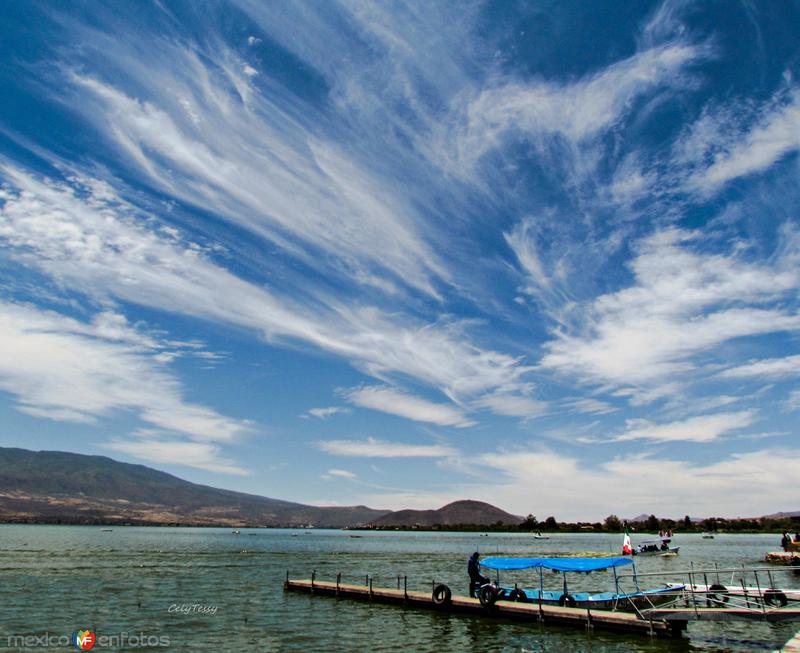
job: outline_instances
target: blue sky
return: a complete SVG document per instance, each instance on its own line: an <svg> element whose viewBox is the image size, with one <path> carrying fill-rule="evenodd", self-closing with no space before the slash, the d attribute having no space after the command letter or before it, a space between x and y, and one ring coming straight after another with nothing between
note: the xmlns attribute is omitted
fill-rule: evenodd
<svg viewBox="0 0 800 653"><path fill-rule="evenodd" d="M232 2L3 3L0 9L0 412L0 445L99 454L150 465L194 481L308 503L430 508L461 498L483 499L515 513L598 520L607 515L754 515L800 507L800 450L796 426L800 402L800 245L798 161L800 146L800 4L794 3L672 2Z"/></svg>

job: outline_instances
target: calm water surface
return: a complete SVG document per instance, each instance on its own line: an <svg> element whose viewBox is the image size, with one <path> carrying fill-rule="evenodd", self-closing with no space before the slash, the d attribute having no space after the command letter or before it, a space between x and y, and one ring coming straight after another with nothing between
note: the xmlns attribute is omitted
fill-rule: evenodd
<svg viewBox="0 0 800 653"><path fill-rule="evenodd" d="M546 541L522 535L445 533L357 533L334 530L243 530L236 536L228 529L114 527L110 533L95 527L0 525L0 649L15 635L67 635L79 627L92 627L99 633L168 638L169 646L145 649L184 651L439 651L568 652L770 651L783 645L800 625L751 623L691 623L684 640L676 641L510 622L282 592L282 583L288 571L292 578L308 578L315 569L319 580L333 580L341 572L344 582L363 582L369 574L375 585L397 587L397 576L408 576L409 589L430 589L432 580L449 584L458 594L466 594L466 559L477 547L483 554L544 555L584 551L617 552L622 537L596 534L559 534ZM698 535L678 535L673 542L682 549L675 558L637 558L638 572L675 571L690 567L761 565L765 551L778 549L776 535L721 535L706 541ZM608 573L575 579L575 589L599 589L614 581ZM800 581L776 567L775 585L797 587ZM560 587L561 578L554 575L547 586ZM135 650L130 646L113 650Z"/></svg>

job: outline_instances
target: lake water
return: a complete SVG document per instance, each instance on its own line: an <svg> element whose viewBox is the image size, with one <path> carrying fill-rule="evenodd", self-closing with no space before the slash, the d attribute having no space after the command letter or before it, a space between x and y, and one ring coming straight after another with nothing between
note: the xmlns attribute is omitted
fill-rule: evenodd
<svg viewBox="0 0 800 653"><path fill-rule="evenodd" d="M540 556L583 551L617 552L621 545L621 535L583 534L554 534L550 540L534 540L530 535L445 533L355 532L328 530L241 529L239 536L226 529L116 527L110 532L97 527L0 525L0 650L38 650L34 640L25 640L30 646L15 646L13 637L51 636L50 643L86 626L123 644L104 650L135 650L140 642L152 644L145 650L284 651L447 651L562 652L771 651L792 637L799 624L766 624L758 622L691 623L683 640L677 641L511 622L284 592L281 585L288 571L292 578L309 578L314 569L319 580L332 580L341 572L343 582L363 582L369 574L375 586L397 587L397 576L407 576L409 589L430 589L432 581L448 583L457 595L467 593L466 562L470 553ZM697 535L678 535L672 542L682 550L673 558L636 558L638 572L681 570L690 566L760 566L766 551L778 549L779 535L720 535L709 541ZM574 581L588 590L610 584L609 574L595 574ZM797 588L800 580L775 567L775 585ZM552 589L560 587L561 576L552 576Z"/></svg>

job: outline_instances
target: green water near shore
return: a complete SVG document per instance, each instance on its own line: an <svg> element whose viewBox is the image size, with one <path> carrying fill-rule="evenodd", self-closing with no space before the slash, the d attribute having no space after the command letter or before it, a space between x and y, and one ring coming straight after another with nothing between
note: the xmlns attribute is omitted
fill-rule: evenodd
<svg viewBox="0 0 800 653"><path fill-rule="evenodd" d="M79 628L91 627L100 635L121 635L169 645L148 647L144 650L289 651L446 651L561 652L771 651L783 645L800 625L747 622L690 624L684 639L678 641L550 627L282 592L282 583L288 571L292 578L308 578L315 569L318 579L331 580L340 572L344 582L364 582L368 574L376 586L397 587L397 577L407 576L409 589L429 590L432 581L448 583L457 594L466 594L466 559L477 547L483 554L550 555L584 551L618 552L622 537L597 534L556 534L548 541L515 534L353 532L330 530L241 529L239 536L226 529L115 527L109 532L97 527L0 525L0 650L31 650L14 645L14 637L39 635L65 636ZM778 549L779 535L721 535L710 541L695 535L678 535L673 542L682 549L674 558L636 558L638 572L683 570L690 566L761 566L765 551ZM614 583L608 574L574 580L594 589ZM798 588L800 580L776 568L775 585ZM129 645L95 650L137 650L138 646ZM555 589L563 581L555 575L551 580Z"/></svg>

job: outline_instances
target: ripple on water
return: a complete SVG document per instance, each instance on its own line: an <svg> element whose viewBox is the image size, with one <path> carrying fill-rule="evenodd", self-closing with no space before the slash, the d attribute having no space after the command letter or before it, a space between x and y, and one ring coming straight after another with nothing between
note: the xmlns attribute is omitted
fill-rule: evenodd
<svg viewBox="0 0 800 653"><path fill-rule="evenodd" d="M667 641L477 618L282 592L282 582L288 570L292 576L334 579L338 572L352 582L365 582L368 574L376 585L395 587L406 576L409 589L430 589L432 582L447 582L457 594L466 592L465 565L467 556L477 548L486 554L541 555L545 552L616 551L620 537L590 534L556 535L543 546L523 536L500 535L478 538L477 534L366 533L354 540L346 532L315 530L312 537L293 538L290 531L269 530L248 531L247 547L226 529L120 528L109 534L90 527L1 526L0 629L8 633L69 633L77 627L91 625L100 633L141 632L169 637L175 650L343 651L460 650L592 653L692 651L765 651L780 647L793 633L793 626L753 623L691 624L689 641ZM731 536L710 540L680 535L681 555L673 559L637 560L640 571L659 571L694 566L758 564L765 551L774 547L775 536ZM173 605L214 607L215 613L169 611ZM593 574L588 580L595 586L613 582L611 575ZM547 579L558 586L562 577L554 575ZM776 571L782 583L788 577Z"/></svg>

